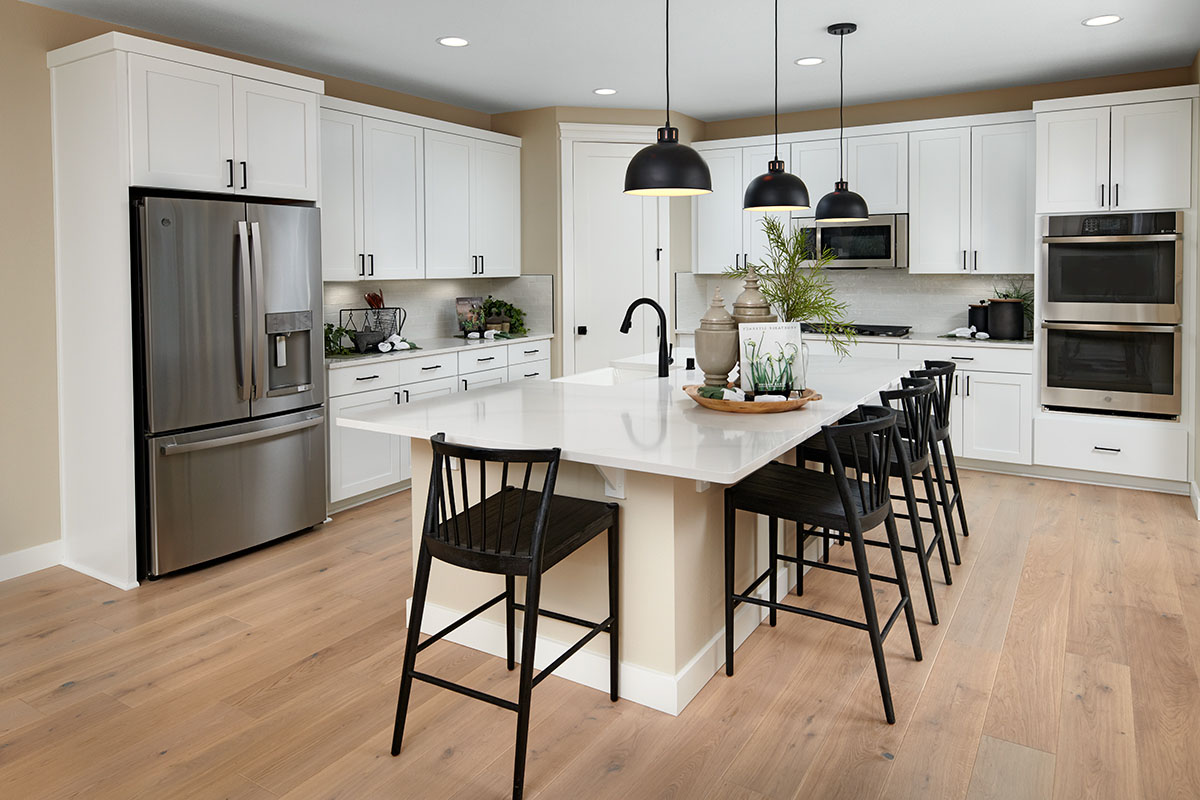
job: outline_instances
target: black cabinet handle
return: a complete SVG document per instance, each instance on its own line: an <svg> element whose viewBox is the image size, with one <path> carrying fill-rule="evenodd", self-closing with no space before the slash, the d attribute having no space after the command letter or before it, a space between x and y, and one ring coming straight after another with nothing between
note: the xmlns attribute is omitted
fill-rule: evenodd
<svg viewBox="0 0 1200 800"><path fill-rule="evenodd" d="M540 349L534 349L532 350L526 350L522 352L527 355L540 353Z"/></svg>
<svg viewBox="0 0 1200 800"><path fill-rule="evenodd" d="M953 395L958 397L959 393L959 376L955 374L953 384Z"/></svg>
<svg viewBox="0 0 1200 800"><path fill-rule="evenodd" d="M1104 200L1104 192L1105 188L1104 184L1100 184L1100 206L1102 207L1105 205Z"/></svg>
<svg viewBox="0 0 1200 800"><path fill-rule="evenodd" d="M241 161L242 181L241 189L248 189L247 174L247 161Z"/></svg>
<svg viewBox="0 0 1200 800"><path fill-rule="evenodd" d="M405 403L409 402L409 390L402 390L394 393L398 404Z"/></svg>
<svg viewBox="0 0 1200 800"><path fill-rule="evenodd" d="M577 326L577 335L587 335L587 326Z"/></svg>
<svg viewBox="0 0 1200 800"><path fill-rule="evenodd" d="M363 381L377 379L381 376L378 375L373 375L369 376L358 377L354 380L359 381Z"/></svg>
<svg viewBox="0 0 1200 800"><path fill-rule="evenodd" d="M495 359L495 357L486 357L484 358L477 358L477 362L486 362L491 361Z"/></svg>
<svg viewBox="0 0 1200 800"><path fill-rule="evenodd" d="M533 372L535 373L528 373L524 374L525 379L526 378L535 377L539 375L541 373L537 372Z"/></svg>
<svg viewBox="0 0 1200 800"><path fill-rule="evenodd" d="M970 398L970 375L965 376L965 396Z"/></svg>
<svg viewBox="0 0 1200 800"><path fill-rule="evenodd" d="M468 389L468 381L465 379L462 380L463 390L465 391L469 390Z"/></svg>
<svg viewBox="0 0 1200 800"><path fill-rule="evenodd" d="M1097 451L1111 453L1120 453L1122 448L1114 448L1102 446L1094 446L1094 451Z"/></svg>
<svg viewBox="0 0 1200 800"><path fill-rule="evenodd" d="M485 258L482 254L479 257L480 271L480 275L485 274Z"/></svg>
<svg viewBox="0 0 1200 800"><path fill-rule="evenodd" d="M961 361L973 361L975 357L970 357L952 356L950 360Z"/></svg>
<svg viewBox="0 0 1200 800"><path fill-rule="evenodd" d="M365 257L363 254L359 254L360 264L360 269L359 273L360 277L365 277Z"/></svg>
<svg viewBox="0 0 1200 800"><path fill-rule="evenodd" d="M962 252L962 266L963 270L967 270L967 251L964 249Z"/></svg>
<svg viewBox="0 0 1200 800"><path fill-rule="evenodd" d="M438 364L440 365L434 365L420 368L423 371L433 370L441 368L442 365Z"/></svg>
<svg viewBox="0 0 1200 800"><path fill-rule="evenodd" d="M229 175L227 187L232 189L234 185L234 165L233 160L231 157L230 159L226 159L228 167L228 173Z"/></svg>
<svg viewBox="0 0 1200 800"><path fill-rule="evenodd" d="M1119 207L1119 183L1115 183L1113 189L1114 207Z"/></svg>
<svg viewBox="0 0 1200 800"><path fill-rule="evenodd" d="M370 277L374 275L374 257L373 253L368 255L369 269L368 273Z"/></svg>
<svg viewBox="0 0 1200 800"><path fill-rule="evenodd" d="M978 251L974 249L973 254L973 271L978 271Z"/></svg>
<svg viewBox="0 0 1200 800"><path fill-rule="evenodd" d="M740 264L740 254L735 254L735 269L739 269L741 265Z"/></svg>

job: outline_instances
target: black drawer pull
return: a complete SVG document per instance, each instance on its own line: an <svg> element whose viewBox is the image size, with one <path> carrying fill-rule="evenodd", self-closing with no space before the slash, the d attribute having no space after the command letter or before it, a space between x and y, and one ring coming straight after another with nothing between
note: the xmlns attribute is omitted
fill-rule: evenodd
<svg viewBox="0 0 1200 800"><path fill-rule="evenodd" d="M950 360L963 361L971 361L975 360L974 357L964 357L952 356Z"/></svg>
<svg viewBox="0 0 1200 800"><path fill-rule="evenodd" d="M1094 446L1094 451L1104 452L1111 453L1120 453L1122 448L1116 448L1101 446Z"/></svg>
<svg viewBox="0 0 1200 800"><path fill-rule="evenodd" d="M534 349L532 350L526 350L522 352L527 355L540 353L540 349Z"/></svg>
<svg viewBox="0 0 1200 800"><path fill-rule="evenodd" d="M485 357L483 358L477 358L477 362L486 362L490 361L495 360L495 357Z"/></svg>
<svg viewBox="0 0 1200 800"><path fill-rule="evenodd" d="M535 373L528 373L524 374L524 378L529 378L538 376L541 373L537 372L533 372Z"/></svg>
<svg viewBox="0 0 1200 800"><path fill-rule="evenodd" d="M422 367L421 370L424 371L432 370L441 368L443 366L441 365L431 365L433 366Z"/></svg>
<svg viewBox="0 0 1200 800"><path fill-rule="evenodd" d="M378 375L372 375L368 376L358 377L354 380L359 381L363 381L377 379L381 376Z"/></svg>

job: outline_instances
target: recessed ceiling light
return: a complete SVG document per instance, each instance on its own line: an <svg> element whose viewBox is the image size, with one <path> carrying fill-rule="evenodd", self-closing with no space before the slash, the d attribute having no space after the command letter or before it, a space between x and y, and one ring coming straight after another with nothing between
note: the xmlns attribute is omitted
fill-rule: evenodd
<svg viewBox="0 0 1200 800"><path fill-rule="evenodd" d="M1082 25L1090 27L1099 27L1114 24L1124 19L1120 16L1111 14L1092 17L1082 20Z"/></svg>
<svg viewBox="0 0 1200 800"><path fill-rule="evenodd" d="M795 60L794 64L802 66L813 66L818 65L824 62L824 59L820 57L803 57Z"/></svg>
<svg viewBox="0 0 1200 800"><path fill-rule="evenodd" d="M436 39L438 44L448 47L464 47L469 45L469 41L464 38L455 36L447 36Z"/></svg>
<svg viewBox="0 0 1200 800"><path fill-rule="evenodd" d="M617 92L617 90L610 88L597 88L593 90L593 94L604 96L615 95Z"/></svg>

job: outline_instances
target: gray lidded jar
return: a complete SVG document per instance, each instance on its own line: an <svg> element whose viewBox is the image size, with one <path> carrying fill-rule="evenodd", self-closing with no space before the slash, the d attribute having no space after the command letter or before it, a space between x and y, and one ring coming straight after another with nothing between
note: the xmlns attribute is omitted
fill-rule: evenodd
<svg viewBox="0 0 1200 800"><path fill-rule="evenodd" d="M695 332L695 347L697 364L705 374L705 385L722 388L726 388L729 373L738 360L738 336L737 323L725 308L723 299L719 287L715 292L709 308L702 317L700 326Z"/></svg>

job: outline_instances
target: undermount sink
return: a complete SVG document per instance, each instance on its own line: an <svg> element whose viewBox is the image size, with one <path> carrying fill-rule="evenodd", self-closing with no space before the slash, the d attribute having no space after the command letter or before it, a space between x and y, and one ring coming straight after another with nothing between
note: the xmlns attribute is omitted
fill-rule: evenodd
<svg viewBox="0 0 1200 800"><path fill-rule="evenodd" d="M611 386L630 383L655 378L654 373L638 369L619 369L611 367L602 368L555 379L557 382L596 386Z"/></svg>

